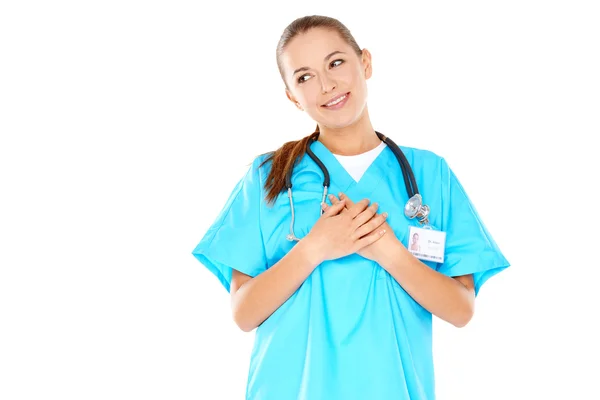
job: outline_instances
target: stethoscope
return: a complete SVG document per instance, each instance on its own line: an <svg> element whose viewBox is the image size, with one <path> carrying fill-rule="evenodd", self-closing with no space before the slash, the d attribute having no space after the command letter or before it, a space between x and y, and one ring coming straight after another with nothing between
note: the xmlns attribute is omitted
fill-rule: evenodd
<svg viewBox="0 0 600 400"><path fill-rule="evenodd" d="M412 170L405 156L399 147L388 137L376 131L377 136L390 147L400 165L409 199L404 208L404 215L410 219L417 218L421 224L428 225L429 207L423 204L422 196L419 193L416 181ZM328 170L318 157L314 154L310 148L310 141L306 147L306 152L309 156L319 167L324 175L323 188L323 194L321 202L325 202L330 182L330 178ZM286 177L286 185L290 204L291 214L290 234L286 235L286 239L290 241L299 241L300 239L295 236L293 228L294 226L294 212L291 177L293 171L291 168ZM315 141L318 139L319 133L311 140ZM325 212L321 209L321 215Z"/></svg>

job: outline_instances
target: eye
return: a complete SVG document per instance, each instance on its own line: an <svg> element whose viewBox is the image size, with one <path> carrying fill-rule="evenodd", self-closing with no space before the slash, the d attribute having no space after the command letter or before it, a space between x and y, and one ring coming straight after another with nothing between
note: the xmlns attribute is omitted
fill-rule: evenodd
<svg viewBox="0 0 600 400"><path fill-rule="evenodd" d="M307 77L310 75L306 74L301 76L297 79L298 84L303 84L301 83L307 82L305 81L307 80L302 78ZM337 65L339 65L345 62L345 61L341 59L337 59L330 63L330 67L331 66L335 63L339 62L341 63Z"/></svg>
<svg viewBox="0 0 600 400"><path fill-rule="evenodd" d="M301 84L307 80L305 80L301 79L308 76L308 74L306 74L301 76L300 76L297 81L300 85Z"/></svg>

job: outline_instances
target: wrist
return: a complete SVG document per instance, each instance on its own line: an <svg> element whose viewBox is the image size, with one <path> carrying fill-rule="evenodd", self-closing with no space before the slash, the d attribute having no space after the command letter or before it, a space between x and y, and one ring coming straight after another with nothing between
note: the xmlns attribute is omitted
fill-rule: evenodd
<svg viewBox="0 0 600 400"><path fill-rule="evenodd" d="M396 238L395 239L390 246L386 248L387 251L382 252L381 258L377 261L382 267L388 271L396 264L404 258L408 252L402 243Z"/></svg>
<svg viewBox="0 0 600 400"><path fill-rule="evenodd" d="M295 247L301 254L303 258L311 267L313 269L315 268L325 260L320 250L318 245L314 243L307 237L306 237L297 243Z"/></svg>

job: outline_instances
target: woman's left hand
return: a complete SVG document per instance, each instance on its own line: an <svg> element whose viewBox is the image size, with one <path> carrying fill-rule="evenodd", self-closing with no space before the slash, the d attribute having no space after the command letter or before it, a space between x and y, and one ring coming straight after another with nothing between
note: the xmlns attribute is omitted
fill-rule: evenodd
<svg viewBox="0 0 600 400"><path fill-rule="evenodd" d="M378 229L385 229L386 233L382 238L371 244L362 248L356 253L368 259L378 262L385 254L386 249L390 249L394 241L398 243L398 240L388 223L385 220L379 227ZM341 199L345 199L346 204L344 212L345 212L355 204L344 194L340 194L339 200L335 195L329 195L329 198L332 204L338 203ZM380 214L375 213L372 219L377 217Z"/></svg>

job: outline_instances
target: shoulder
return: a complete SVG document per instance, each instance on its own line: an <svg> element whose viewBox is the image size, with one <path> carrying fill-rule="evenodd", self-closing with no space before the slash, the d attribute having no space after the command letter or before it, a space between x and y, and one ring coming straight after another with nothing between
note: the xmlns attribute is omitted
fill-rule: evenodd
<svg viewBox="0 0 600 400"><path fill-rule="evenodd" d="M270 171L272 162L270 157L273 153L271 152L258 155L251 158L249 163L245 162L246 168L245 173L241 180L244 185L254 188L254 190L261 192L262 191Z"/></svg>
<svg viewBox="0 0 600 400"><path fill-rule="evenodd" d="M272 162L272 158L273 152L267 152L254 157L251 162L249 166L249 173L253 175L258 176L263 180L265 180L271 168Z"/></svg>
<svg viewBox="0 0 600 400"><path fill-rule="evenodd" d="M446 159L440 154L432 150L414 147L406 146L399 146L404 153L411 164L415 164L420 167L425 169L434 171L435 170L440 171L440 169L447 169L448 165Z"/></svg>

